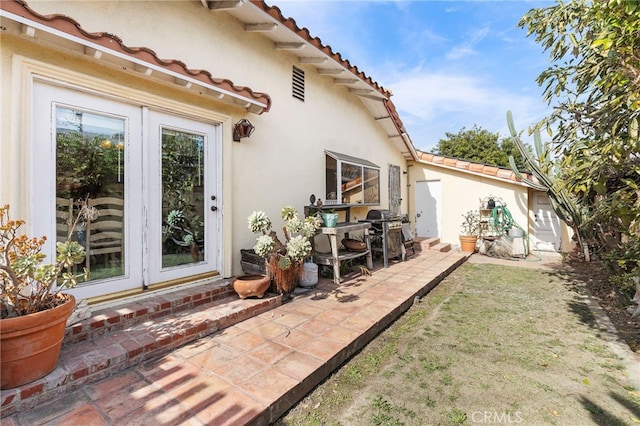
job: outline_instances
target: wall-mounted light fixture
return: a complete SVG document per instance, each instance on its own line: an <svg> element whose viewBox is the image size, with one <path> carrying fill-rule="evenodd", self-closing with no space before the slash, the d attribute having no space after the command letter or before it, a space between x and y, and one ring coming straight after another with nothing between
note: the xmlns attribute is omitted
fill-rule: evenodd
<svg viewBox="0 0 640 426"><path fill-rule="evenodd" d="M233 140L239 143L242 138L247 138L254 132L255 128L249 120L245 119L241 119L234 125L233 132Z"/></svg>

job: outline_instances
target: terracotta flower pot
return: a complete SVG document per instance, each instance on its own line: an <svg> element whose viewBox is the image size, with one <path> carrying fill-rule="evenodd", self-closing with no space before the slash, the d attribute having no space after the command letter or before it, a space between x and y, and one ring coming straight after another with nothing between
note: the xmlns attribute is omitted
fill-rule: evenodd
<svg viewBox="0 0 640 426"><path fill-rule="evenodd" d="M466 252L470 252L472 253L476 251L476 247L478 236L476 235L468 236L460 235L461 251Z"/></svg>
<svg viewBox="0 0 640 426"><path fill-rule="evenodd" d="M67 320L75 307L75 298L71 295L66 295L68 301L52 309L18 317L4 319L0 320L0 389L14 388L41 378L53 371L57 363L63 339Z"/></svg>
<svg viewBox="0 0 640 426"><path fill-rule="evenodd" d="M270 278L265 275L250 274L248 275L243 275L236 278L233 283L233 288L241 299L254 296L261 298L270 286Z"/></svg>

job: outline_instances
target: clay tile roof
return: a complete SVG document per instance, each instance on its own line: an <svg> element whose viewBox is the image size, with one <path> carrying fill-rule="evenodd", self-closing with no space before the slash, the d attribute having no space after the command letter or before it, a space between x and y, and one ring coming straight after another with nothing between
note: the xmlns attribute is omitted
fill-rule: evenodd
<svg viewBox="0 0 640 426"><path fill-rule="evenodd" d="M373 88L386 97L390 97L392 93L381 86L370 77L353 65L338 52L333 51L332 47L324 44L319 37L312 37L308 29L299 27L293 18L285 17L277 6L268 6L264 0L251 0L252 3L279 21L293 32L311 44L326 55L342 65L359 78L367 82Z"/></svg>
<svg viewBox="0 0 640 426"><path fill-rule="evenodd" d="M450 167L457 167L458 160L455 158L444 158L443 160L443 164Z"/></svg>
<svg viewBox="0 0 640 426"><path fill-rule="evenodd" d="M495 176L497 175L498 169L497 167L491 166L485 166L483 170L483 173L488 175Z"/></svg>
<svg viewBox="0 0 640 426"><path fill-rule="evenodd" d="M494 177L503 180L520 183L521 182L512 170L507 168L499 167L471 161L449 157L442 156L417 150L418 161L423 163L432 164L443 166L462 171ZM527 173L522 173L527 179L534 180L531 174Z"/></svg>
<svg viewBox="0 0 640 426"><path fill-rule="evenodd" d="M381 99L398 134L402 137L411 159L415 159L415 148L411 142L405 127L393 103L390 99L392 92L384 88L370 77L353 65L338 52L334 51L331 46L324 44L320 38L311 36L310 31L306 28L300 28L294 19L289 17L285 17L277 6L268 6L264 0L251 0L251 3L259 8L281 23L285 27L303 39L324 54L338 63L385 98Z"/></svg>
<svg viewBox="0 0 640 426"><path fill-rule="evenodd" d="M314 47L324 55L332 59L341 65L355 76L377 92L382 96L381 100L392 122L397 134L401 136L407 152L404 152L405 156L409 156L411 160L415 159L415 148L410 140L408 133L393 103L390 98L392 95L391 91L387 90L362 71L359 70L357 66L353 65L338 52L335 52L331 46L324 44L319 37L313 37L307 28L300 28L293 18L289 18L283 15L281 10L276 6L270 6L263 0L250 0L252 4L282 24L283 26Z"/></svg>
<svg viewBox="0 0 640 426"><path fill-rule="evenodd" d="M29 7L24 0L1 0L0 5L1 9L45 26L91 42L125 55L185 76L238 96L253 100L263 105L259 113L269 111L271 104L271 97L265 93L255 92L247 87L235 85L231 80L215 77L208 71L191 69L181 61L174 59L162 59L151 49L144 47L129 47L118 36L105 32L96 32L92 33L85 30L79 23L69 16L59 14L41 15Z"/></svg>

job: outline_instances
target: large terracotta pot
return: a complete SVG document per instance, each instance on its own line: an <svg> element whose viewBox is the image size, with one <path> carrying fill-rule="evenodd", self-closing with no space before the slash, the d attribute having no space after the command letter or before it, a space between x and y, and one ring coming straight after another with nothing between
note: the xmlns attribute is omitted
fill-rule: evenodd
<svg viewBox="0 0 640 426"><path fill-rule="evenodd" d="M75 298L71 295L65 295L68 301L52 309L24 316L4 319L0 320L0 389L10 389L31 382L45 376L56 367L64 335L67 320L75 308Z"/></svg>
<svg viewBox="0 0 640 426"><path fill-rule="evenodd" d="M472 253L476 251L476 248L478 236L476 235L468 236L460 235L461 251L466 252L470 252Z"/></svg>
<svg viewBox="0 0 640 426"><path fill-rule="evenodd" d="M236 278L233 283L233 288L241 299L254 296L261 298L270 286L270 279L267 275L249 274L247 275L243 275Z"/></svg>

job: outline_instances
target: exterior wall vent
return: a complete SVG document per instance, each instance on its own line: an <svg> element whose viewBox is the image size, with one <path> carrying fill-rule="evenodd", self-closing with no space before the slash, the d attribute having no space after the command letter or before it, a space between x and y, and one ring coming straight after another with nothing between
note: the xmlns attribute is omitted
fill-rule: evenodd
<svg viewBox="0 0 640 426"><path fill-rule="evenodd" d="M292 76L292 93L293 97L300 100L304 102L305 98L305 76L304 71L294 66L293 65Z"/></svg>

